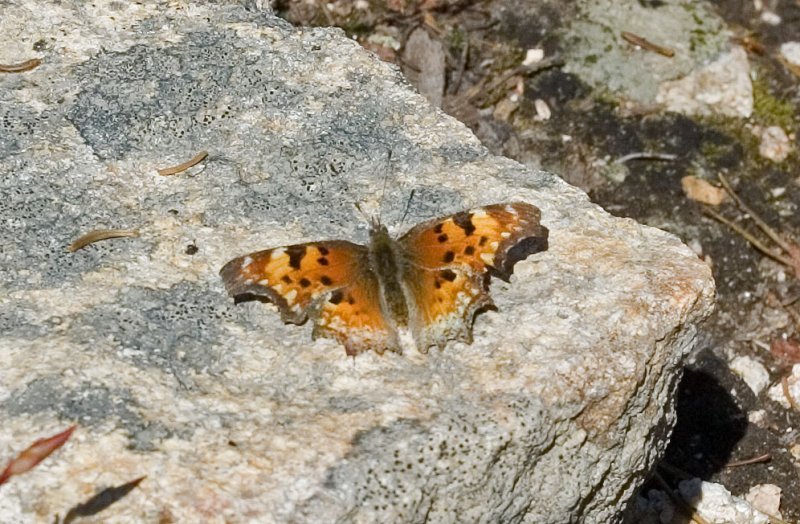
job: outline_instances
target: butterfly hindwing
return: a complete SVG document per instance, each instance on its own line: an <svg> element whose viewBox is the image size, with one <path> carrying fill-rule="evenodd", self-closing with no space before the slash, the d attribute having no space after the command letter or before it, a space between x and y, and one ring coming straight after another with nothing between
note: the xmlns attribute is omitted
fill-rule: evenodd
<svg viewBox="0 0 800 524"><path fill-rule="evenodd" d="M413 300L411 311L411 329L418 348L424 354L430 346L435 345L443 349L448 340L459 340L466 343L472 343L472 319L478 308L493 305L486 288L486 280L483 275L468 267L462 268L428 269L410 264L405 266L404 282Z"/></svg>
<svg viewBox="0 0 800 524"><path fill-rule="evenodd" d="M506 279L510 276L513 264L523 256L546 249L548 231L540 222L541 211L533 205L519 202L485 206L425 222L414 227L399 239L405 251L415 263L427 268L458 267L468 266L481 273L491 268L496 275ZM528 244L523 252L516 256L509 252L523 241Z"/></svg>
<svg viewBox="0 0 800 524"><path fill-rule="evenodd" d="M362 271L357 281L346 287L333 291L317 307L312 314L314 325L313 336L333 338L344 344L347 355L356 355L365 351L373 350L380 354L387 350L401 352L395 330L387 321L381 309L379 282L372 271Z"/></svg>
<svg viewBox="0 0 800 524"><path fill-rule="evenodd" d="M368 252L366 247L345 241L329 241L300 244L260 251L231 260L219 271L230 296L249 295L266 297L278 307L284 321L300 324L310 317L314 324L314 336L335 338L344 344L349 355L373 348L396 349L395 335L385 321L381 311L377 279L367 266Z"/></svg>

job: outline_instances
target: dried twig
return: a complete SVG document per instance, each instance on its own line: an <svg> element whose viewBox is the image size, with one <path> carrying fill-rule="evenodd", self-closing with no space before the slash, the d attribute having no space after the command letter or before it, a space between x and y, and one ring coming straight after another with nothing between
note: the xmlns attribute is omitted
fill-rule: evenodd
<svg viewBox="0 0 800 524"><path fill-rule="evenodd" d="M489 77L485 77L479 83L471 87L466 94L466 98L470 101L480 99L480 105L484 107L491 105L497 99L501 97L505 93L494 93L511 78L518 75L531 75L551 68L564 66L564 62L558 57L550 57L529 65L520 65L509 70L504 73L487 85L485 84Z"/></svg>
<svg viewBox="0 0 800 524"><path fill-rule="evenodd" d="M707 205L703 210L715 219L731 228L738 234L748 241L752 246L763 254L789 267L792 267L792 261L788 258L774 252L767 247L740 226L725 218L708 207Z"/></svg>
<svg viewBox="0 0 800 524"><path fill-rule="evenodd" d="M767 462L771 460L771 456L769 453L765 453L765 454L747 459L742 460L738 461L734 461L730 462L725 465L726 468L740 467L741 466L754 464Z"/></svg>
<svg viewBox="0 0 800 524"><path fill-rule="evenodd" d="M175 166L170 167L161 169L157 171L159 175L164 176L168 176L180 173L196 165L205 159L208 155L208 151L201 151L188 161Z"/></svg>
<svg viewBox="0 0 800 524"><path fill-rule="evenodd" d="M25 72L33 69L37 67L42 63L41 59L35 58L20 63L14 64L0 64L0 72L5 73L16 73Z"/></svg>
<svg viewBox="0 0 800 524"><path fill-rule="evenodd" d="M653 43L641 36L625 31L621 33L622 38L631 43L643 49L655 52L666 57L673 57L675 53L672 49Z"/></svg>
<svg viewBox="0 0 800 524"><path fill-rule="evenodd" d="M774 252L766 247L743 229L707 208L706 212L719 221L729 226L751 243L757 249L766 255L785 265L794 271L796 277L800 279L800 247L795 243L788 241L773 229L743 201L733 189L725 176L721 172L718 176L721 183L740 209L754 221L760 230L779 246L786 256Z"/></svg>
<svg viewBox="0 0 800 524"><path fill-rule="evenodd" d="M789 403L792 410L800 412L800 408L797 403L793 397L789 388L788 381L785 375L781 380L781 384L783 393Z"/></svg>
<svg viewBox="0 0 800 524"><path fill-rule="evenodd" d="M731 39L731 41L740 45L745 48L746 51L759 55L764 55L766 52L766 47L753 35L749 34L741 37L736 36Z"/></svg>
<svg viewBox="0 0 800 524"><path fill-rule="evenodd" d="M722 173L718 173L718 177L723 186L729 194L735 201L739 207L753 219L761 230L766 234L787 253L791 253L792 249L787 242L749 207L741 199L732 188L726 177Z"/></svg>
<svg viewBox="0 0 800 524"><path fill-rule="evenodd" d="M107 239L123 237L137 237L139 234L138 230L114 229L101 229L92 231L83 235L77 239L68 246L67 251L74 252L81 249L86 246L98 241Z"/></svg>
<svg viewBox="0 0 800 524"><path fill-rule="evenodd" d="M673 154L658 153L652 152L633 152L625 155L615 160L615 164L622 164L631 160L637 160L641 159L646 160L654 160L669 161L677 159L677 155Z"/></svg>

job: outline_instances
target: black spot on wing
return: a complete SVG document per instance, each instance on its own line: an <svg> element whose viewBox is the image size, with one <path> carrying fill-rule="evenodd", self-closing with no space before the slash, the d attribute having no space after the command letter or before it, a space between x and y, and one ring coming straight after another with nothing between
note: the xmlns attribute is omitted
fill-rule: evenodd
<svg viewBox="0 0 800 524"><path fill-rule="evenodd" d="M332 279L329 277L325 275L323 275L322 277L321 275L320 281L323 285L328 286L332 284Z"/></svg>
<svg viewBox="0 0 800 524"><path fill-rule="evenodd" d="M328 259L324 257L321 257L317 259L317 262L321 265L325 266L329 265L329 261Z"/></svg>
<svg viewBox="0 0 800 524"><path fill-rule="evenodd" d="M343 291L337 290L330 295L329 302L335 305L340 303L344 297Z"/></svg>
<svg viewBox="0 0 800 524"><path fill-rule="evenodd" d="M434 228L434 232L438 234L442 232L443 228L443 223L438 223Z"/></svg>
<svg viewBox="0 0 800 524"><path fill-rule="evenodd" d="M447 234L442 234L438 236L437 240L441 243L447 242L448 238Z"/></svg>
<svg viewBox="0 0 800 524"><path fill-rule="evenodd" d="M464 211L465 212L460 212L454 215L453 218L454 223L464 231L465 236L469 236L473 234L476 228L472 221L472 214Z"/></svg>
<svg viewBox="0 0 800 524"><path fill-rule="evenodd" d="M440 271L439 275L444 279L450 282L453 282L457 277L456 273L453 271L449 269L445 269L445 270Z"/></svg>
<svg viewBox="0 0 800 524"><path fill-rule="evenodd" d="M444 256L442 260L446 263L449 263L453 261L455 257L455 253L452 251L447 251Z"/></svg>
<svg viewBox="0 0 800 524"><path fill-rule="evenodd" d="M299 282L300 285L304 288L310 287L311 283L308 279L304 278L302 278Z"/></svg>
<svg viewBox="0 0 800 524"><path fill-rule="evenodd" d="M296 270L301 267L301 263L306 254L307 248L305 245L296 245L287 247L285 252L289 257L289 266Z"/></svg>
<svg viewBox="0 0 800 524"><path fill-rule="evenodd" d="M329 249L323 246L317 246L318 252L319 250L320 255L325 256L327 256L329 253Z"/></svg>
<svg viewBox="0 0 800 524"><path fill-rule="evenodd" d="M474 247L472 246L467 246L464 250L464 254L469 255L473 255L475 251Z"/></svg>
<svg viewBox="0 0 800 524"><path fill-rule="evenodd" d="M285 275L282 277L282 281L287 284L291 284L292 283L292 279L287 275Z"/></svg>

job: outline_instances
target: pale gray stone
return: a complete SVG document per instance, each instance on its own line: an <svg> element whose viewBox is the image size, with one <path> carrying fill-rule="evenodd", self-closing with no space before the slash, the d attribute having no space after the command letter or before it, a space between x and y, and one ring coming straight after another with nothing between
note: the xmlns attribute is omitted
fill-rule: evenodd
<svg viewBox="0 0 800 524"><path fill-rule="evenodd" d="M49 522L99 489L148 475L138 488L102 513L106 522L588 522L613 522L665 446L674 419L673 398L682 359L695 343L698 322L712 309L714 289L709 268L675 237L629 220L611 217L557 177L488 154L467 128L431 107L398 73L334 29L296 29L256 8L170 2L19 2L2 5L0 64L41 56L43 65L26 73L0 76L0 412L0 457L9 457L37 439L76 423L80 426L68 444L34 470L3 485L0 512L8 522ZM397 233L415 222L470 206L514 199L536 203L550 232L550 249L519 263L510 283L491 282L496 308L475 318L473 345L454 343L425 355L366 354L351 360L334 340L311 341L310 326L283 325L274 306L257 302L233 305L216 273L228 259L259 249L323 237L365 241L367 225L354 204L381 217ZM136 228L140 236L101 241L72 254L64 250L76 237L97 228ZM176 176L160 177L155 170L183 162L202 149L210 152L202 165Z"/></svg>
<svg viewBox="0 0 800 524"><path fill-rule="evenodd" d="M691 115L720 115L744 118L749 118L753 110L753 90L747 53L741 46L733 46L730 51L724 53L711 63L704 65L685 77L674 81L663 82L655 99L668 110Z"/></svg>
<svg viewBox="0 0 800 524"><path fill-rule="evenodd" d="M690 0L661 0L657 2L644 2L637 0L580 0L576 3L577 13L563 34L565 71L573 73L596 89L610 91L616 97L644 107L655 106L657 93L664 90L663 84L684 78L717 58L728 49L731 34L724 21L709 3ZM622 36L623 31L632 33L673 52L673 56L668 57L628 42Z"/></svg>

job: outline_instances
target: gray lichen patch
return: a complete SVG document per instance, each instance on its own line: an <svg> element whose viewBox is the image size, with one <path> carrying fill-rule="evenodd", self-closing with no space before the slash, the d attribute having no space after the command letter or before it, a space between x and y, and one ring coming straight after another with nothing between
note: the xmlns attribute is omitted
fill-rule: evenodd
<svg viewBox="0 0 800 524"><path fill-rule="evenodd" d="M85 382L74 388L66 388L60 378L55 376L44 376L33 380L14 392L0 404L0 408L10 416L29 415L47 413L54 414L60 418L87 428L96 428L109 422L119 425L127 431L130 439L130 447L137 450L146 451L155 449L158 441L171 435L172 431L159 422L147 422L138 413L139 406L129 390L122 388L110 388L105 385Z"/></svg>
<svg viewBox="0 0 800 524"><path fill-rule="evenodd" d="M231 32L190 34L185 42L171 49L136 46L123 52L103 54L76 69L76 77L85 81L65 115L101 159L118 159L130 151L161 147L172 149L187 143L211 142L219 131L219 120L230 118L232 109L237 112L243 108L228 108L225 103L228 97L222 94L223 86L227 84L234 68L246 66L246 56L231 48ZM162 70L181 72L167 77L161 75ZM257 72L259 65L251 64Z"/></svg>
<svg viewBox="0 0 800 524"><path fill-rule="evenodd" d="M128 215L119 202L106 197L114 191L80 173L96 171L96 166L90 166L80 157L67 158L62 148L52 145L43 148L40 142L30 153L10 155L0 163L0 214L3 218L3 225L0 229L0 279L0 286L18 287L59 286L69 283L105 263L116 263L129 258L129 252L145 250L146 242L141 239L126 239L121 242L98 243L76 253L68 253L66 247L77 237L92 230L104 227L124 228L138 225L137 217ZM42 133L56 140L64 138L57 129L51 127Z"/></svg>
<svg viewBox="0 0 800 524"><path fill-rule="evenodd" d="M519 463L535 456L541 462L559 459L546 456L557 438L558 428L551 424L548 430L532 435L525 428L533 426L549 427L542 419L548 416L529 399L508 397L506 401L507 410L502 420L462 413L465 403L457 398L450 399L450 410L437 416L433 426L427 421L403 419L356 434L345 461L328 471L323 489L302 503L298 509L298 517L324 513L327 502L330 498L345 497L344 503L358 509L359 517L373 522L396 518L407 521L424 514L431 522L459 522L480 520L481 516L490 510L501 521L513 521L523 514L538 515L539 509L525 506L523 493L547 481L545 470L520 476L515 473ZM477 502L466 497L454 506L448 499L456 494L486 489L502 494L491 503L492 508L488 511L485 501Z"/></svg>
<svg viewBox="0 0 800 524"><path fill-rule="evenodd" d="M206 372L218 361L222 337L226 334L223 323L233 317L233 304L220 294L196 285L181 284L167 291L137 288L127 289L117 295L113 302L102 303L73 318L70 334L73 343L85 347L90 351L109 352L121 359L130 359L139 366L155 366L169 373L181 374L187 371Z"/></svg>
<svg viewBox="0 0 800 524"><path fill-rule="evenodd" d="M48 125L53 125L48 120L48 114L40 115L30 108L12 103L8 96L0 95L0 156L5 157L19 152L35 143L38 137Z"/></svg>

